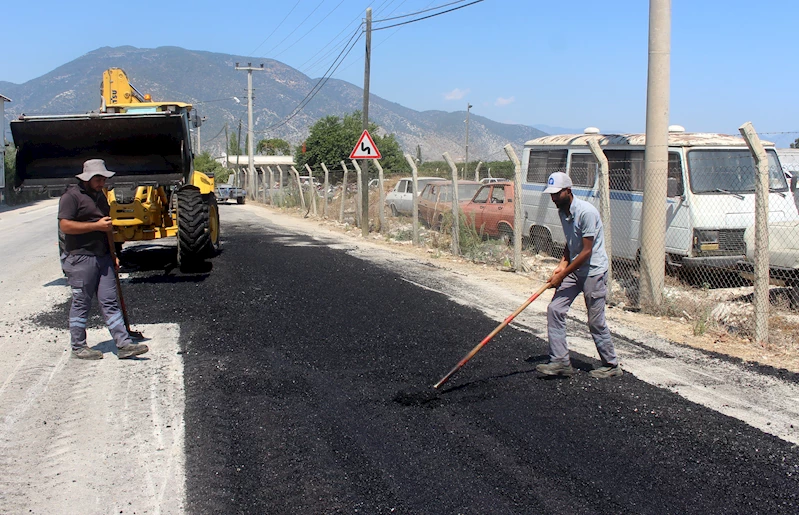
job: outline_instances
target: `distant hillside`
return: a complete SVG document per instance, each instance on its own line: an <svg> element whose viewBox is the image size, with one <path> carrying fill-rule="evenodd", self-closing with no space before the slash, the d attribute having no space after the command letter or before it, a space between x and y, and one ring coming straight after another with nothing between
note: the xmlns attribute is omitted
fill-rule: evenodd
<svg viewBox="0 0 799 515"><path fill-rule="evenodd" d="M134 86L143 93L150 93L155 100L169 100L193 103L206 120L200 129L202 149L219 156L225 146L225 123L229 134L237 130L241 119L243 140L247 131L246 88L246 72L234 70L235 64L248 62L246 57L169 47L142 49L131 47L104 47L89 53L23 85L0 81L0 93L12 99L6 106L6 128L9 120L21 115L80 113L98 109L100 104L99 89L103 70L112 67L124 68ZM278 61L264 59L264 71L253 72L255 139L280 137L297 146L307 135L309 127L319 119L329 115L342 116L362 108L363 89L347 82L331 79L302 111L288 123L264 133L267 128L280 122L304 99L317 81ZM456 160L463 160L465 142L464 123L466 112L416 111L373 95L370 101L370 119L387 132L395 134L404 151L415 155L416 146L420 144L424 160L439 160L445 150ZM529 126L498 123L472 113L469 119L469 160L501 160L507 158L501 148L510 142L519 153L523 142L546 133ZM237 97L242 103L236 103L232 97Z"/></svg>

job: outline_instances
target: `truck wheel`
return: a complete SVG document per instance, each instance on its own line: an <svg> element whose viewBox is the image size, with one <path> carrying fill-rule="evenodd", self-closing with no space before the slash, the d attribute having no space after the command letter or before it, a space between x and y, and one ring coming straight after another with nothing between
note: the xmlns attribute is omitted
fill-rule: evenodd
<svg viewBox="0 0 799 515"><path fill-rule="evenodd" d="M174 192L177 196L178 240L178 265L185 265L195 263L202 260L211 244L210 214L209 203L204 201L199 189L192 187L186 187Z"/></svg>
<svg viewBox="0 0 799 515"><path fill-rule="evenodd" d="M553 242L548 232L544 229L540 227L533 227L530 232L531 242L531 249L536 253L541 253L553 256L554 248Z"/></svg>
<svg viewBox="0 0 799 515"><path fill-rule="evenodd" d="M245 204L245 197L241 196L242 197L237 197L236 202L237 200L237 204Z"/></svg>
<svg viewBox="0 0 799 515"><path fill-rule="evenodd" d="M499 239L506 245L513 245L514 239L513 233L513 229L509 226L505 224L499 225Z"/></svg>

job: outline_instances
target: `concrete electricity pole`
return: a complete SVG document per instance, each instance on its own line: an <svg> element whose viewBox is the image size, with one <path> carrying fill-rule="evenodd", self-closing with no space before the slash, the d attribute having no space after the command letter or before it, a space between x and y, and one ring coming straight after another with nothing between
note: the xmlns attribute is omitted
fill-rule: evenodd
<svg viewBox="0 0 799 515"><path fill-rule="evenodd" d="M469 120L470 108L474 106L467 102L466 134L465 155L465 161L463 178L466 179L466 175L468 171L469 155ZM478 180L477 176L475 176L475 180Z"/></svg>
<svg viewBox="0 0 799 515"><path fill-rule="evenodd" d="M368 120L370 77L371 41L372 8L366 8L366 33L365 56L364 86L363 109L362 118L363 116L363 130L368 130ZM362 236L367 237L369 233L368 200L369 191L368 187L369 177L368 179L369 159L362 160L361 189L362 215L361 220Z"/></svg>
<svg viewBox="0 0 799 515"><path fill-rule="evenodd" d="M247 186L250 191L249 195L251 199L255 199L257 195L257 185L255 185L254 153L253 132L253 118L252 71L257 70L263 71L263 64L260 65L260 68L253 68L250 62L246 67L241 67L236 62L235 70L248 70L248 182Z"/></svg>
<svg viewBox="0 0 799 515"><path fill-rule="evenodd" d="M643 306L656 307L661 306L665 275L665 239L668 162L668 130L669 112L671 0L650 0L649 25L649 52L646 119L646 135L644 165L645 170L642 212L640 290L640 301Z"/></svg>

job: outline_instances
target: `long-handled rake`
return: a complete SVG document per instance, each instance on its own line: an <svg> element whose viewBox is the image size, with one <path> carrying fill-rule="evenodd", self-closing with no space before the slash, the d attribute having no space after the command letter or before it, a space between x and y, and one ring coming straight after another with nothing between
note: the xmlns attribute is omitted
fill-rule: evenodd
<svg viewBox="0 0 799 515"><path fill-rule="evenodd" d="M112 232L108 231L107 234L110 252L113 262L114 275L116 282L116 286L117 294L123 316L124 323L127 331L132 338L140 340L145 339L143 333L139 331L135 331L131 329L126 307L124 300L118 271L116 267L116 263L117 257L115 247L115 243L113 239Z"/></svg>
<svg viewBox="0 0 799 515"><path fill-rule="evenodd" d="M485 345L497 334L508 325L512 320L552 285L548 281L529 298L514 312L509 316L487 336L476 346L451 370L439 381L432 387L437 389L451 377L456 372L463 366Z"/></svg>

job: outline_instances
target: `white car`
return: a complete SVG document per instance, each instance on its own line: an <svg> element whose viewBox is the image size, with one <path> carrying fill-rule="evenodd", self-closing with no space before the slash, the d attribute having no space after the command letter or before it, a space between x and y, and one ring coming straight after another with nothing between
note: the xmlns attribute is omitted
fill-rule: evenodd
<svg viewBox="0 0 799 515"><path fill-rule="evenodd" d="M386 195L385 204L391 211L392 216L407 215L412 215L413 211L413 181L411 177L400 179L392 190ZM441 181L442 177L417 177L418 190L421 192L427 183L434 181Z"/></svg>

